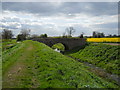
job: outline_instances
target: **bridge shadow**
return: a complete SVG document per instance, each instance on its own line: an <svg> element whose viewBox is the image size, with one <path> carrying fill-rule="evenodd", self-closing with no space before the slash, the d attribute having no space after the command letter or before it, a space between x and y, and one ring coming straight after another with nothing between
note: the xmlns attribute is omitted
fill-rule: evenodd
<svg viewBox="0 0 120 90"><path fill-rule="evenodd" d="M83 49L87 46L89 45L87 44L83 45L85 46L79 46L74 48L70 50L69 49L64 51L64 55L72 54L78 52L78 51Z"/></svg>
<svg viewBox="0 0 120 90"><path fill-rule="evenodd" d="M82 46L78 46L72 49L68 49L70 48L66 45L67 44L61 43L64 47L64 50L62 50L59 52L65 55L72 54L78 52L78 51L83 49L87 46L90 45L86 43L86 44ZM58 44L57 42L56 44ZM55 45L55 44L54 43L54 45Z"/></svg>
<svg viewBox="0 0 120 90"><path fill-rule="evenodd" d="M64 46L65 50L64 51L70 50L69 49L69 48L66 44L62 43Z"/></svg>

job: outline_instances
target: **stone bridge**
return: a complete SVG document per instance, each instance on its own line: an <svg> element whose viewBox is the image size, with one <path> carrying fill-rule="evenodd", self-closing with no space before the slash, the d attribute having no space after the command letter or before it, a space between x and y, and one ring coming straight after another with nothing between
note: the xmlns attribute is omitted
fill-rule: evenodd
<svg viewBox="0 0 120 90"><path fill-rule="evenodd" d="M51 47L55 44L60 43L62 43L64 45L65 49L65 50L69 50L79 46L82 46L86 44L86 39L82 38L34 38L30 40L41 42Z"/></svg>

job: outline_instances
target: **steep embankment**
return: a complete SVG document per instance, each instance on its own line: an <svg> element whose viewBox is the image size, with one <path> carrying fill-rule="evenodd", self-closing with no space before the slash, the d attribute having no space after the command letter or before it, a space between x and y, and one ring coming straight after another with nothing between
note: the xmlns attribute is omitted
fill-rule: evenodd
<svg viewBox="0 0 120 90"><path fill-rule="evenodd" d="M88 71L86 67L81 63L76 62L76 61L61 54L57 52L56 52L49 47L44 44L34 41L25 41L23 42L18 44L12 48L9 49L3 52L3 88L46 88L52 88L50 87L57 88L72 88L76 87L81 88L87 87L96 88L116 88L117 86L112 83L110 83L98 77L94 74Z"/></svg>
<svg viewBox="0 0 120 90"><path fill-rule="evenodd" d="M87 46L83 49L82 49L75 53L69 54L69 55L73 57L78 58L82 61L88 62L95 65L104 68L102 69L106 69L109 73L112 73L120 75L120 73L119 69L120 71L119 62L120 57L118 51L120 50L120 46L109 45L105 44L101 44L95 43L97 44L91 44Z"/></svg>

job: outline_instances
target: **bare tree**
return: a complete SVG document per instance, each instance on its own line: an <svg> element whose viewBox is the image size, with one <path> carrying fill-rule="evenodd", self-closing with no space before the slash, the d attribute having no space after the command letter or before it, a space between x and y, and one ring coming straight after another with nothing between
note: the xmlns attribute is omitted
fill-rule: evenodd
<svg viewBox="0 0 120 90"><path fill-rule="evenodd" d="M18 34L17 37L17 41L21 41L26 40L26 37L22 34Z"/></svg>
<svg viewBox="0 0 120 90"><path fill-rule="evenodd" d="M72 36L75 31L76 30L72 27L68 27L67 29L66 27L66 31L69 37L73 37Z"/></svg>
<svg viewBox="0 0 120 90"><path fill-rule="evenodd" d="M22 29L20 33L26 38L30 35L30 31L32 30L29 29Z"/></svg>
<svg viewBox="0 0 120 90"><path fill-rule="evenodd" d="M11 30L5 29L2 31L2 38L5 39L10 39L14 36Z"/></svg>
<svg viewBox="0 0 120 90"><path fill-rule="evenodd" d="M17 41L21 41L26 40L26 37L27 39L29 35L30 37L30 29L22 29L20 33L22 34L18 34L17 39Z"/></svg>

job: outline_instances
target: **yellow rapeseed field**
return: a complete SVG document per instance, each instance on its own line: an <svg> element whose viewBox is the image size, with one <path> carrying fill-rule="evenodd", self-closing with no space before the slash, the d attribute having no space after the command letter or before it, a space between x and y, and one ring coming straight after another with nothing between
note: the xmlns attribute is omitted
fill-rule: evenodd
<svg viewBox="0 0 120 90"><path fill-rule="evenodd" d="M120 42L120 38L87 38L87 41L90 42Z"/></svg>

